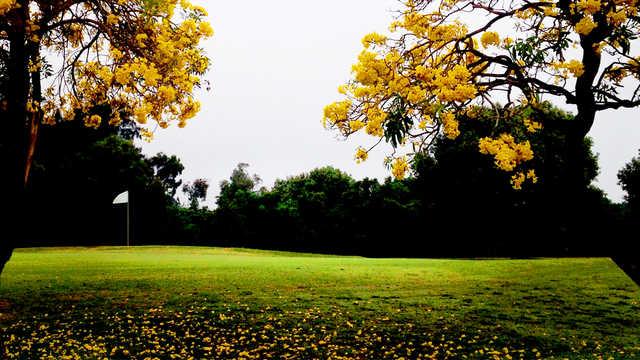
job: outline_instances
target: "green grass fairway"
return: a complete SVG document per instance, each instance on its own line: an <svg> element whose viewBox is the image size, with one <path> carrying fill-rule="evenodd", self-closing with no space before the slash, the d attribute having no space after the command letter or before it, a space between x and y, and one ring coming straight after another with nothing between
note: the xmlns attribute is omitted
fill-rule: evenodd
<svg viewBox="0 0 640 360"><path fill-rule="evenodd" d="M4 300L0 312L5 359L213 359L217 358L272 359L401 359L640 359L640 289L608 259L469 260L373 259L233 249L175 247L128 248L18 249L2 275L0 298Z"/></svg>

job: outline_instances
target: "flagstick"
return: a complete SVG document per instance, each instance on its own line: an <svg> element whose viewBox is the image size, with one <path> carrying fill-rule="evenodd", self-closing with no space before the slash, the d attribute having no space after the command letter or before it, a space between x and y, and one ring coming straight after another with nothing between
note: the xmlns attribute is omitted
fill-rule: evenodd
<svg viewBox="0 0 640 360"><path fill-rule="evenodd" d="M127 247L130 247L130 201L127 201Z"/></svg>
<svg viewBox="0 0 640 360"><path fill-rule="evenodd" d="M131 233L130 216L131 218L130 205L130 201L129 192L128 190L118 195L114 200L113 204L117 205L126 203L127 208L126 219L126 247L130 247L131 243L130 241Z"/></svg>

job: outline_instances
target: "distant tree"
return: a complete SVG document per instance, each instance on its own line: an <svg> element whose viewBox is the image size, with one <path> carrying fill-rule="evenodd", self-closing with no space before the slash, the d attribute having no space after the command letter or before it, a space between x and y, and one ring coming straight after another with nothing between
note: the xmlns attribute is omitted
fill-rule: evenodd
<svg viewBox="0 0 640 360"><path fill-rule="evenodd" d="M323 167L312 170L308 173L291 177L285 180L277 180L272 191L279 196L282 204L286 207L289 212L296 213L303 211L310 211L320 213L326 213L332 211L331 207L339 202L342 195L353 185L354 181L352 177L345 173L333 167Z"/></svg>
<svg viewBox="0 0 640 360"><path fill-rule="evenodd" d="M290 243L286 247L308 250L337 251L344 249L349 241L349 235L345 227L346 221L350 221L350 209L346 208L346 194L351 190L355 183L354 179L346 173L332 167L323 167L312 170L308 173L290 177L284 180L277 180L271 192L275 205L275 210L282 224L287 226L279 226L287 231Z"/></svg>
<svg viewBox="0 0 640 360"><path fill-rule="evenodd" d="M167 193L174 199L177 191L177 190L182 184L182 180L179 179L184 169L184 167L179 159L175 155L169 156L163 153L159 153L149 159L149 163L154 169L155 176L162 185Z"/></svg>
<svg viewBox="0 0 640 360"><path fill-rule="evenodd" d="M240 200L240 198L246 197L246 194L253 193L256 188L262 181L258 175L250 175L248 171L249 164L245 163L239 163L235 169L233 170L229 180L223 180L220 184L220 193L217 199L216 203L219 209L232 209L237 207Z"/></svg>
<svg viewBox="0 0 640 360"><path fill-rule="evenodd" d="M229 180L223 180L220 185L222 191L233 189L234 190L240 190L251 191L255 189L262 181L258 175L250 175L247 170L250 164L244 163L239 163L235 169L233 170Z"/></svg>
<svg viewBox="0 0 640 360"><path fill-rule="evenodd" d="M205 201L207 196L209 185L208 181L205 179L195 179L192 183L188 183L183 186L183 191L187 196L189 200L189 205L191 209L198 209L200 201Z"/></svg>
<svg viewBox="0 0 640 360"><path fill-rule="evenodd" d="M245 163L239 163L233 171L229 179L223 180L220 184L220 193L216 201L217 208L216 214L223 236L229 239L234 238L240 241L246 241L254 230L252 226L256 214L258 194L255 189L263 182L257 174L252 175L248 172L249 164Z"/></svg>

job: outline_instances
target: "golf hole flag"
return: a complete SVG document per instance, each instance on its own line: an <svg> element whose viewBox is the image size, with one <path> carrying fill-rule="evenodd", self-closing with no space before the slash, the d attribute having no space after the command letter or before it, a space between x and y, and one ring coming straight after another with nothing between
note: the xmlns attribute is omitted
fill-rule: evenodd
<svg viewBox="0 0 640 360"><path fill-rule="evenodd" d="M128 204L129 202L129 193L130 192L126 191L120 194L114 199L113 204Z"/></svg>
<svg viewBox="0 0 640 360"><path fill-rule="evenodd" d="M130 192L126 191L117 196L114 200L113 203L115 205L121 204L125 204L127 205L126 232L126 237L127 247L131 246L130 245L130 218L129 197L129 193Z"/></svg>

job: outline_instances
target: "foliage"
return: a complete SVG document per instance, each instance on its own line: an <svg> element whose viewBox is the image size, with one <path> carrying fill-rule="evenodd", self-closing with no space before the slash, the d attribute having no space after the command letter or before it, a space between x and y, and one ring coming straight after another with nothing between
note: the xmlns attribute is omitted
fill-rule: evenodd
<svg viewBox="0 0 640 360"><path fill-rule="evenodd" d="M166 231L155 238L144 237L142 241L146 244L159 244L157 243L172 244L205 245L211 243L212 234L216 234L219 232L213 229L217 224L212 212L205 208L197 208L195 209L182 207L179 203L173 203L167 208Z"/></svg>
<svg viewBox="0 0 640 360"><path fill-rule="evenodd" d="M320 242L333 242L341 240L339 237L340 229L343 225L350 211L347 207L345 196L354 184L354 180L348 175L332 167L325 167L312 170L306 174L291 177L285 180L277 180L271 192L272 201L277 204L274 210L288 223L292 225L294 230L293 236L299 241L307 242L309 244L300 244L304 248L314 249ZM339 244L326 244L330 246L340 248Z"/></svg>
<svg viewBox="0 0 640 360"><path fill-rule="evenodd" d="M534 130L545 125L539 108L544 96L576 105L577 113L567 130L569 145L573 147L571 156L578 159L582 140L591 127L598 111L640 106L640 60L633 51L640 28L637 1L595 0L533 2L525 1L443 0L439 1L407 0L396 21L390 25L391 36L372 33L363 38L364 49L353 68L353 79L339 89L346 99L327 106L324 113L325 125L348 137L360 131L379 139L385 139L394 146L407 145L403 152L411 156L429 149L440 133L453 140L460 135L460 123L469 111L480 105L495 109L496 121L511 119L519 121ZM494 157L499 168L512 174L517 180L512 185L518 189L525 180L533 181L532 153L528 133L496 133L483 140L481 151ZM395 177L401 180L408 169L406 155L394 151L393 157L387 160ZM573 160L568 170L574 177L581 174L582 166ZM366 160L369 149L359 148L356 155L359 161ZM512 34L499 35L503 29L518 29ZM470 17L484 20L475 26Z"/></svg>
<svg viewBox="0 0 640 360"><path fill-rule="evenodd" d="M285 180L277 180L273 188L272 192L279 200L279 209L287 214L294 216L299 216L305 213L311 213L308 220L312 220L317 215L326 214L331 208L335 210L343 195L353 185L354 181L350 176L337 169L330 167L325 167L312 170L308 173L290 177Z"/></svg>
<svg viewBox="0 0 640 360"><path fill-rule="evenodd" d="M216 203L220 211L218 212L221 216L226 217L228 221L239 223L243 222L242 218L236 211L240 208L246 208L252 200L254 192L261 181L260 177L256 174L250 175L248 171L249 164L243 163L239 163L230 176L229 180L225 180L220 183L220 193L217 198ZM226 210L228 214L221 214Z"/></svg>
<svg viewBox="0 0 640 360"><path fill-rule="evenodd" d="M538 171L530 179L533 184L515 192L505 181L506 175L488 158L477 151L479 144L492 133L527 133L529 128L517 120L504 119L496 124L493 110L477 108L461 118L461 135L455 139L439 136L431 146L431 156L419 155L414 162L415 179L411 180L412 194L422 202L421 215L434 238L449 236L453 230L459 246L453 253L438 243L431 243L433 254L441 251L458 256L475 256L484 252L492 256L531 256L549 254L568 254L577 255L609 253L614 240L605 246L597 240L600 236L609 236L616 227L615 210L601 191L590 186L598 174L597 158L592 151L592 142L588 138L583 141L582 160L584 175L580 183L571 183L570 187L580 191L574 202L566 204L561 201L566 184L573 179L567 175L569 157L566 147L566 124L571 122L574 117L543 103L545 127L529 135L531 148L540 155L530 162ZM575 226L573 219L580 219L579 226Z"/></svg>
<svg viewBox="0 0 640 360"><path fill-rule="evenodd" d="M167 358L285 358L458 358L483 359L492 358L595 359L601 358L636 359L640 350L640 291L609 259L471 260L373 259L281 253L241 249L184 247L146 247L133 248L18 249L2 277L4 295L12 304L0 319L7 360L47 357L141 359L148 357Z"/></svg>
<svg viewBox="0 0 640 360"><path fill-rule="evenodd" d="M250 175L247 170L250 164L243 163L239 163L235 169L233 170L229 180L228 181L224 181L219 185L224 194L225 192L244 191L251 191L262 182L261 181L260 177L256 175ZM220 201L224 201L224 195L221 195Z"/></svg>
<svg viewBox="0 0 640 360"><path fill-rule="evenodd" d="M257 197L256 188L261 182L260 177L256 174L250 175L248 171L249 164L243 163L239 163L230 176L229 180L225 180L220 183L220 193L216 201L217 206L216 213L216 223L219 227L219 236L226 240L232 238L239 243L244 243L250 235L252 231L248 222L248 217L253 217L257 216L257 206L256 201Z"/></svg>

